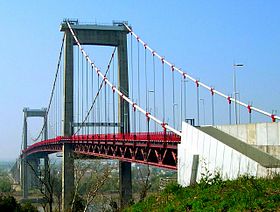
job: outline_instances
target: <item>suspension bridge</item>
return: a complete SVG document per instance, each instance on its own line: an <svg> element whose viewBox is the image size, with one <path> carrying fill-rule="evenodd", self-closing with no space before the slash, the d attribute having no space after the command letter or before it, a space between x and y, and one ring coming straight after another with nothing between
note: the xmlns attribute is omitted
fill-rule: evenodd
<svg viewBox="0 0 280 212"><path fill-rule="evenodd" d="M62 183L63 209L67 210L70 206L74 185L74 163L75 155L80 154L89 156L119 160L120 203L124 205L129 202L132 196L131 173L131 163L140 163L178 171L178 182L183 185L188 185L198 180L203 167L201 163L202 159L209 170L214 171L218 168L222 171L224 177L233 178L239 174L250 173L254 175L263 174L269 171L277 171L280 165L278 152L280 128L278 124L280 117L250 104L247 104L236 98L236 93L229 95L195 78L182 69L176 66L153 49L125 22L115 22L111 25L97 25L81 24L77 21L65 20L61 25L60 29L63 34L55 75L47 108L37 109L24 108L23 146L21 157L21 182L24 198L28 198L28 189L33 181L27 163L32 165L34 170L38 170L39 159L43 157L46 168L49 162L48 155L57 152L62 152L63 157L62 174ZM28 117L40 117L44 119L42 129L37 137L31 139L28 135ZM94 60L98 52L92 51L91 46L106 46L111 52L104 54L108 62L104 65ZM205 106L201 106L202 100L212 102L207 110L210 115L206 124L205 117ZM265 122L256 124L260 120L266 120Z"/></svg>

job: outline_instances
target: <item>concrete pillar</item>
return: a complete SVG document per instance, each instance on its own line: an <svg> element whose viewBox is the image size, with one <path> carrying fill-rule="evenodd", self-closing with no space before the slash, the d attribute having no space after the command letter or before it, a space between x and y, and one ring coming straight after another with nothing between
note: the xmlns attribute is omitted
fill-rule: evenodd
<svg viewBox="0 0 280 212"><path fill-rule="evenodd" d="M47 185L49 183L50 175L49 160L49 159L48 155L47 155L43 158L44 162L44 174L43 172L44 176L44 180Z"/></svg>
<svg viewBox="0 0 280 212"><path fill-rule="evenodd" d="M47 113L44 117L44 127L45 125L44 132L44 140L47 140L48 138L48 124Z"/></svg>
<svg viewBox="0 0 280 212"><path fill-rule="evenodd" d="M125 95L129 96L128 70L127 55L127 39L126 32L119 32L118 59L118 80L119 84L118 87ZM131 168L131 163L119 161L119 187L120 191L121 207L123 207L128 204L129 204L132 198L132 191ZM120 96L118 102L119 107L118 108L118 115L119 123L121 123L121 126L119 130L122 133L126 133L130 132L129 113L129 105L125 100L124 102Z"/></svg>
<svg viewBox="0 0 280 212"><path fill-rule="evenodd" d="M199 155L195 154L197 155L193 155L192 168L190 181L190 185L192 185L196 184L198 171L199 159Z"/></svg>
<svg viewBox="0 0 280 212"><path fill-rule="evenodd" d="M64 113L64 117L63 136L72 136L73 111L73 80L74 76L73 75L73 39L71 34L69 30L65 30L64 57ZM67 211L70 209L73 196L74 182L74 162L72 145L66 142L63 146L63 150L62 173L62 211Z"/></svg>
<svg viewBox="0 0 280 212"><path fill-rule="evenodd" d="M28 191L27 174L27 168L26 157L24 153L23 154L21 160L21 182L22 194L24 199L28 198ZM24 151L27 147L27 117L25 112L24 114L24 119L23 136L23 149Z"/></svg>

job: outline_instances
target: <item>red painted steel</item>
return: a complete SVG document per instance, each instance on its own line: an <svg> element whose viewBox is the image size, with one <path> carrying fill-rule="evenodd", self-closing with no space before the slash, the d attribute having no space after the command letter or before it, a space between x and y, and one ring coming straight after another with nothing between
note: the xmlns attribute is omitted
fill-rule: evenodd
<svg viewBox="0 0 280 212"><path fill-rule="evenodd" d="M26 153L27 157L39 153L48 153L48 154L62 151L62 146L65 142L73 144L73 149L75 153L91 156L114 159L118 159L123 161L147 164L163 168L173 169L177 169L177 144L181 142L181 137L171 132L165 132L152 132L148 133L146 132L121 134L123 133L109 134L77 135L75 135L68 137L59 136L55 138L42 141L34 144L30 146L22 152Z"/></svg>

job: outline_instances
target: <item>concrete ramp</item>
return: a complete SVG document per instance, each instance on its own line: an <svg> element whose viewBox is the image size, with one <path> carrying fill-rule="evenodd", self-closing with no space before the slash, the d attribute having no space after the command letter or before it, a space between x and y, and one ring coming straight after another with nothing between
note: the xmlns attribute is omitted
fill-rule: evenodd
<svg viewBox="0 0 280 212"><path fill-rule="evenodd" d="M253 143L246 143L246 141L242 140L238 137L224 131L217 129L218 127L212 127L208 126L202 127L194 127L186 123L182 123L182 133L181 142L178 146L178 183L183 186L187 186L197 181L206 175L211 175L207 177L212 177L215 172L219 172L223 179L235 179L242 175L247 175L259 177L264 177L269 176L275 173L280 173L280 160L274 155L269 154L258 147ZM267 135L262 135L262 137L270 137ZM255 135L256 138L261 136ZM250 139L252 133L250 131ZM232 127L231 125L225 127Z"/></svg>
<svg viewBox="0 0 280 212"><path fill-rule="evenodd" d="M198 127L199 130L207 134L223 143L251 159L255 161L261 165L266 168L279 168L280 166L280 160L275 157L271 155L252 145L246 143L214 127L208 126L206 127Z"/></svg>

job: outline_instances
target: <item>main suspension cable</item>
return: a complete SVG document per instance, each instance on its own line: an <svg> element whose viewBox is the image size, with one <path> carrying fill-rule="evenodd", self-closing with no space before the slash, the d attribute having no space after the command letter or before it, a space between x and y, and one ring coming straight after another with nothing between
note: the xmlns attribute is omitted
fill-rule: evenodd
<svg viewBox="0 0 280 212"><path fill-rule="evenodd" d="M65 37L65 34L62 39L62 41L59 54L57 65L55 76L55 78L53 82L51 93L50 97L49 102L46 113L46 115L47 117L51 106L54 94L57 81L58 75L60 70L60 66L61 60L63 49ZM43 133L46 126L46 123L44 122L43 126L38 136L34 139L32 140L37 141L38 141L41 136Z"/></svg>
<svg viewBox="0 0 280 212"><path fill-rule="evenodd" d="M258 108L252 106L234 98L223 93L215 89L214 89L207 85L199 81L177 67L172 65L172 63L168 61L161 56L154 50L150 47L142 40L141 41L140 37L136 34L134 32L127 24L123 23L123 24L132 35L137 39L138 43L140 43L142 44L144 48L148 49L151 53L164 63L171 67L173 66L176 71L181 74L183 78L187 78L196 83L198 82L199 86L201 86L210 91L214 94L216 94L226 99L226 100L230 99L233 102L235 102L240 105L248 109L249 108L251 109L248 111L255 111L259 113L267 116L271 118L274 123L276 120L280 120L280 116L270 113Z"/></svg>
<svg viewBox="0 0 280 212"><path fill-rule="evenodd" d="M153 120L162 126L164 130L169 130L178 135L181 136L181 132L171 127L166 123L161 121L154 116L150 114L139 106L134 102L131 99L118 89L117 89L115 85L114 85L101 73L99 69L96 65L89 57L85 51L82 47L73 30L69 22L66 22L69 29L76 43L79 47L82 53L86 59L96 71L98 75L100 75L106 83L107 84L111 87L113 92L115 92L120 96L133 107L139 111L147 117Z"/></svg>

